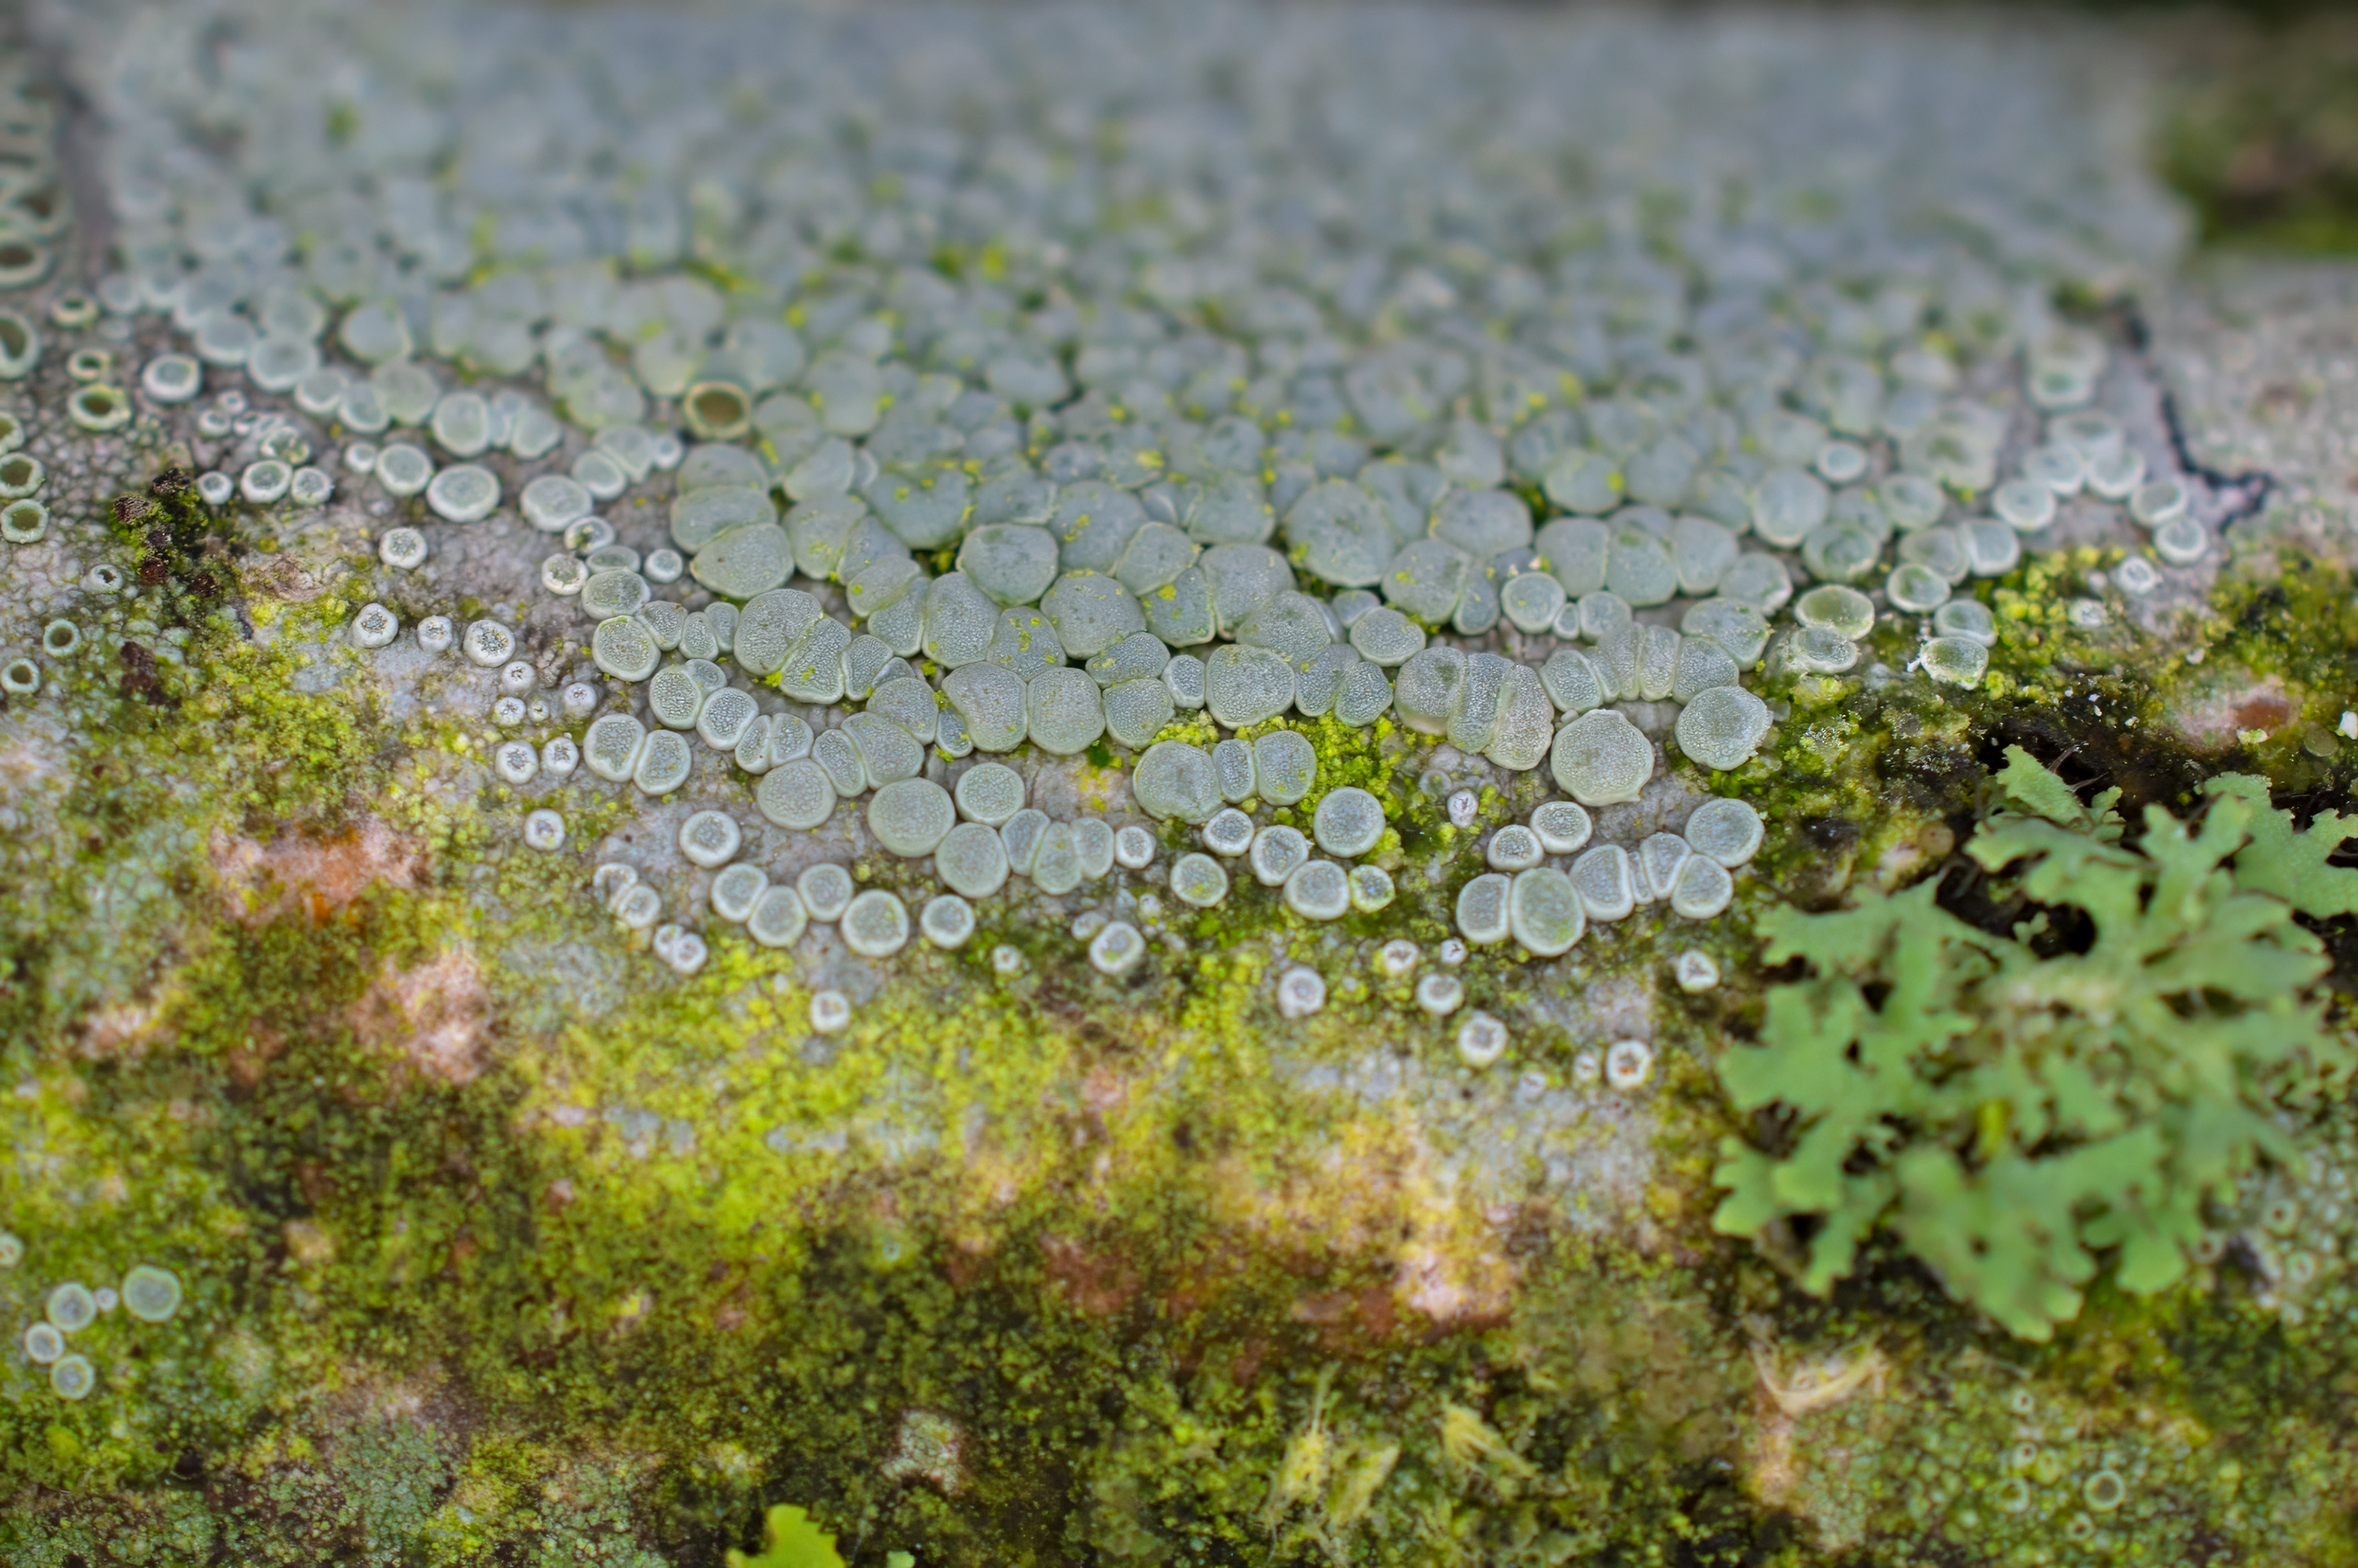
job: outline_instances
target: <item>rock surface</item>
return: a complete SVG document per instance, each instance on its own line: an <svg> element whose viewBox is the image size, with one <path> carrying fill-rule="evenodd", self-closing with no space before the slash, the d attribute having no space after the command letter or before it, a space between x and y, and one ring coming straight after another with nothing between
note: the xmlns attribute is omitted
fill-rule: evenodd
<svg viewBox="0 0 2358 1568"><path fill-rule="evenodd" d="M2335 1561L2348 1547L2356 1140L2345 1081L2302 1071L2238 1086L2268 1126L2155 1286L2113 1255L2039 1341L1884 1227L1836 1283L1803 1270L1815 1220L1734 1221L1726 1160L1791 1138L1790 1108L1738 1115L1719 1076L1801 977L1764 959L1757 921L1939 881L1950 913L1999 934L2030 919L1966 858L2007 748L2181 818L2231 770L2328 827L2353 773L2358 281L2349 267L2190 260L2175 207L2136 160L2143 89L2104 33L1918 23L1174 9L713 14L223 4L36 5L8 40L0 140L0 1025L11 1162L0 1171L0 1554L12 1562L711 1563L777 1529L766 1563ZM2299 993L2339 1041L2353 904L2306 924L2342 968ZM1766 835L1718 856L1677 836L1707 799L1753 806ZM1790 599L1814 578L1852 582L1872 619L1802 629ZM1609 780L1548 756L1588 712L1620 742ZM1385 819L1330 836L1318 807L1348 788ZM2061 1141L1995 1116L1969 1153ZM996 762L1022 797L957 785Z"/></svg>

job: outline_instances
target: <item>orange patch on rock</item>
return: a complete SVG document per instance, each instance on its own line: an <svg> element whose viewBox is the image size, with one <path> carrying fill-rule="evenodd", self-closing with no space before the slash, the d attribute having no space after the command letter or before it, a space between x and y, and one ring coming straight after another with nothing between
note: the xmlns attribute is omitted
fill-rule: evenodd
<svg viewBox="0 0 2358 1568"><path fill-rule="evenodd" d="M2255 730L2275 732L2294 719L2298 709L2275 677L2255 680L2222 672L2226 679L2174 707L2171 715L2172 725L2189 744L2201 751L2222 751L2237 743L2240 731Z"/></svg>
<svg viewBox="0 0 2358 1568"><path fill-rule="evenodd" d="M453 1085L468 1083L481 1070L481 1055L489 1007L479 964L464 945L451 945L416 967L401 970L388 959L376 979L352 1010L351 1020L363 1042L395 1045L418 1068Z"/></svg>
<svg viewBox="0 0 2358 1568"><path fill-rule="evenodd" d="M1503 1256L1492 1249L1468 1249L1462 1244L1426 1242L1402 1247L1397 1264L1395 1292L1401 1304L1431 1320L1436 1327L1490 1327L1504 1324L1510 1317L1514 1272Z"/></svg>
<svg viewBox="0 0 2358 1568"><path fill-rule="evenodd" d="M1120 1311L1137 1292L1140 1282L1133 1270L1118 1259L1090 1252L1076 1241L1049 1235L1040 1241L1048 1273L1062 1286L1068 1298L1083 1311L1098 1316L1109 1316Z"/></svg>
<svg viewBox="0 0 2358 1568"><path fill-rule="evenodd" d="M1121 1108L1129 1098L1131 1085L1125 1076L1109 1067L1102 1065L1090 1069L1082 1081L1080 1095L1083 1103L1092 1114L1101 1119L1106 1115Z"/></svg>
<svg viewBox="0 0 2358 1568"><path fill-rule="evenodd" d="M233 916L255 925L297 907L315 921L347 904L377 882L406 889L413 886L422 856L416 843L395 832L383 819L370 816L344 834L326 840L291 834L266 846L250 838L216 833L208 849Z"/></svg>
<svg viewBox="0 0 2358 1568"><path fill-rule="evenodd" d="M1764 1400L1756 1413L1759 1421L1751 1457L1749 1481L1754 1497L1771 1507L1785 1506L1800 1476L1793 1450L1794 1421Z"/></svg>
<svg viewBox="0 0 2358 1568"><path fill-rule="evenodd" d="M2267 690L2247 697L2234 708L2234 716L2242 728L2273 730L2289 721L2295 711L2288 698L2281 691Z"/></svg>
<svg viewBox="0 0 2358 1568"><path fill-rule="evenodd" d="M35 791L61 792L71 784L70 740L65 729L43 716L38 722L32 714L14 715L5 727L0 727L0 783L13 795L22 795Z"/></svg>
<svg viewBox="0 0 2358 1568"><path fill-rule="evenodd" d="M1380 1283L1355 1290L1340 1289L1298 1297L1289 1314L1295 1321L1318 1326L1320 1344L1331 1353L1340 1353L1353 1346L1390 1339L1400 1323L1393 1289Z"/></svg>
<svg viewBox="0 0 2358 1568"><path fill-rule="evenodd" d="M1219 1189L1226 1216L1282 1247L1298 1248L1315 1273L1353 1256L1389 1265L1391 1316L1379 1315L1361 1303L1353 1309L1353 1328L1379 1337L1392 1333L1402 1316L1420 1316L1434 1330L1490 1326L1509 1319L1517 1271L1502 1247L1514 1216L1491 1217L1457 1192L1412 1128L1363 1128L1321 1162L1321 1169L1293 1171L1272 1180L1238 1160L1220 1162Z"/></svg>
<svg viewBox="0 0 2358 1568"><path fill-rule="evenodd" d="M144 1055L147 1047L160 1039L167 1010L159 1001L124 1002L99 1007L87 1015L81 1023L81 1054L92 1059L135 1058Z"/></svg>
<svg viewBox="0 0 2358 1568"><path fill-rule="evenodd" d="M263 1025L242 1045L234 1045L225 1054L224 1062L233 1077L250 1089L259 1083L266 1071L269 1062L284 1049L285 1036L272 1026Z"/></svg>

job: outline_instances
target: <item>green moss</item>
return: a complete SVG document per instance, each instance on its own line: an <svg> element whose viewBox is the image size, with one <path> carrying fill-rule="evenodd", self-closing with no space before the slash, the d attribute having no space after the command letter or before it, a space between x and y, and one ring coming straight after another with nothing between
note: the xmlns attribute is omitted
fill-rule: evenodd
<svg viewBox="0 0 2358 1568"><path fill-rule="evenodd" d="M1750 924L1782 896L1833 898L1854 875L1897 886L1941 861L1983 778L1985 738L2014 725L2086 738L2071 701L2096 672L2132 714L2159 713L2180 667L2137 686L2143 647L2075 631L2057 604L2086 563L2024 568L1994 690L1848 679L1778 694L1793 710L1752 767L1693 784L1761 804L1771 838L1729 917L1699 927L1645 916L1595 933L1560 968L1486 950L1462 968L1471 1002L1519 1019L1512 1069L1559 1087L1585 1038L1547 1014L1567 989L1657 972L1684 946L1713 951L1728 981L1655 1003L1664 1084L1636 1109L1666 1130L1638 1214L1502 1186L1484 1212L1440 1127L1459 1090L1451 1033L1360 967L1365 944L1397 934L1436 942L1486 827L1527 814L1546 780L1482 793L1474 832L1447 824L1433 738L1305 720L1324 790L1354 783L1388 801L1401 901L1381 918L1312 927L1248 881L1122 982L1086 968L1067 931L1003 918L956 956L913 948L824 1047L809 1039L798 972L730 930L692 980L625 951L566 860L512 849L518 799L482 784L481 741L453 722L385 723L351 669L332 699L308 695L346 604L254 600L191 618L188 666L157 672L169 705L73 688L114 713L0 890L22 964L0 993L26 1091L0 1102L14 1157L0 1185L29 1258L0 1288L21 1315L50 1279L106 1282L143 1258L178 1271L189 1302L169 1325L100 1329L101 1390L72 1407L21 1378L0 1405L0 1460L12 1484L0 1561L708 1563L762 1547L766 1507L790 1499L850 1563L1431 1563L1973 1561L2058 1545L2062 1507L1999 1528L1985 1499L2015 1381L2077 1394L2070 1474L2195 1433L2193 1460L2147 1458L2119 1539L2157 1555L2214 1537L2264 1553L2279 1514L2308 1561L2335 1562L2331 1422L2346 1335L2256 1336L2232 1270L2149 1298L2098 1288L2050 1346L1989 1348L1965 1313L1884 1249L1822 1302L1711 1229L1707 1146L1729 1118L1700 1061L1760 1019ZM226 897L236 841L334 845L373 819L398 836L401 870L332 899L287 861ZM1760 1369L1858 1355L1871 1336L1885 1375L1774 1438ZM1374 1042L1416 1064L1431 1098L1382 1103L1303 1088L1301 1075L1364 1062ZM2234 653L2331 701L2332 658L2279 633L2270 609ZM1498 1270L1478 1310L1431 1318L1411 1287L1422 1268ZM1329 976L1327 1011L1277 1032L1268 981L1297 959ZM126 956L92 916L143 887L131 926L156 938ZM629 804L585 792L568 811L578 838L600 834ZM2287 573L2288 617L2332 595ZM864 880L908 891L918 872L880 859ZM1007 981L988 968L1000 940L1033 959ZM1897 670L1913 654L1894 627L1875 652ZM2314 856L2277 867L2295 884L2332 871ZM1781 1440L1801 1476L1780 1492L1770 1451Z"/></svg>
<svg viewBox="0 0 2358 1568"><path fill-rule="evenodd" d="M2243 25L2215 16L2175 34L2167 119L2158 151L2165 172L2200 213L2204 239L2217 244L2303 252L2348 253L2358 245L2358 99L2351 85L2358 59L2358 32L2345 16L2326 8L2320 14L2275 27Z"/></svg>

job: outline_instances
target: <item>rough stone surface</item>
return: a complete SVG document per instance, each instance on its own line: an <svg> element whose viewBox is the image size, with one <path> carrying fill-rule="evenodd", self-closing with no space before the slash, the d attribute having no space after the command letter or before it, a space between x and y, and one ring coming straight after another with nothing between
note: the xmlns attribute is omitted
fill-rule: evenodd
<svg viewBox="0 0 2358 1568"><path fill-rule="evenodd" d="M1769 914L1852 907L1953 871L2006 745L2174 812L2220 772L2259 773L2305 820L2351 806L2358 274L2349 264L2203 260L2139 157L2151 99L2121 35L1967 20L1192 8L758 12L42 2L11 23L0 74L0 1011L10 1171L0 1189L0 1419L9 1562L715 1563L779 1530L769 1562L936 1563L1176 1562L2330 1562L2347 1548L2351 1117L2346 1087L2283 1108L2291 1161L2263 1161L2160 1295L2099 1286L2050 1345L2015 1340L1878 1236L1844 1292L1810 1297L1794 1254L1717 1232L1725 1053L1758 1036ZM2119 450L2188 498L2173 533L2083 485L2006 554L1945 549L2057 435L2033 394L2102 412ZM1358 858L1260 878L1196 856L1225 739L1283 778L1238 802L1263 841ZM1881 589L1908 559L1987 609L1987 667L1969 688L1923 667L1934 624ZM1846 669L1778 656L1815 561L1875 611ZM1711 774L1681 752L1682 706L1738 684L1771 715L1759 747ZM485 471L480 522L437 514L424 473ZM1517 822L1566 852L1491 872L1481 847ZM1609 729L1621 766L1574 790L1574 752ZM493 622L515 646L480 666L451 638Z"/></svg>

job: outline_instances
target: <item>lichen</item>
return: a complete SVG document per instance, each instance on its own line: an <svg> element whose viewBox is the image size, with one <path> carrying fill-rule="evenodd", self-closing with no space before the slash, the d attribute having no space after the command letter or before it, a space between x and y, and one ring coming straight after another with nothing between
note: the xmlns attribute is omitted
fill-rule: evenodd
<svg viewBox="0 0 2358 1568"><path fill-rule="evenodd" d="M2016 747L1999 777L2000 806L1963 849L1988 878L1986 930L1945 912L1937 879L1892 896L1863 889L1855 910L1817 914L1776 910L1759 918L1767 964L1807 961L1812 977L1769 989L1760 1044L1730 1050L1719 1069L1737 1109L1782 1108L1776 1152L1732 1142L1715 1179L1730 1192L1714 1219L1722 1230L1758 1238L1801 1217L1815 1222L1801 1281L1821 1293L1852 1271L1862 1241L1887 1227L1954 1293L2024 1338L2042 1339L2078 1313L2099 1253L2115 1249L2122 1287L2149 1294L2180 1280L2203 1229L2202 1203L2223 1196L2258 1157L2291 1158L2291 1146L2268 1119L2270 1079L2344 1066L2347 1054L2310 990L2329 968L2317 938L2293 917L2342 913L2358 872L2323 867L2342 835L2322 822L2309 838L2267 806L2262 780L2217 779L2198 832L2153 805L2132 844L2109 791L2084 806L2062 781Z"/></svg>
<svg viewBox="0 0 2358 1568"><path fill-rule="evenodd" d="M1552 790L1465 741L1282 712L1318 766L1314 787L1261 824L1303 829L1348 784L1388 816L1364 859L1398 897L1379 914L1307 920L1247 874L1207 910L1171 908L1167 862L1195 831L1160 827L1161 864L1068 895L1019 879L955 951L914 942L887 963L813 922L793 951L714 920L701 968L654 957L589 892L601 858L636 861L666 925L702 920L708 883L675 856L679 816L728 810L750 844L767 831L729 753L696 759L681 795L506 781L490 764L515 719L492 719L446 619L509 624L552 695L578 677L588 700L532 722L537 742L635 701L600 679L567 603L528 598L544 541L514 519L438 519L425 436L456 441L422 402L397 416L416 485L367 477L391 412L368 371L352 402L211 378L202 409L157 399L117 433L68 431L57 351L0 411L0 442L38 446L52 506L0 632L46 625L75 551L135 584L70 603L87 641L0 706L0 1346L70 1281L130 1297L135 1267L169 1268L184 1295L165 1319L123 1308L51 1326L95 1374L67 1399L39 1366L0 1357L0 1562L1738 1564L2124 1559L2347 1562L2357 1169L2345 1079L2257 1070L2271 1051L2338 1060L2341 1014L2317 988L2325 953L2350 947L2347 769L2337 740L2358 629L2349 581L2329 566L2242 555L2171 579L2172 614L2144 614L2118 576L2119 542L2033 550L1985 594L1996 628L1977 686L1930 679L1903 613L1829 651L1824 670L1747 668L1775 727L1756 756L1721 773L1639 714L1666 762L1598 832L1634 842L1708 795L1757 806L1768 835L1724 914L1686 922L1657 902L1544 958L1509 944L1464 951L1457 893ZM0 269L81 265L109 301L0 320L0 350L36 317L95 375L254 318L299 356L348 307L335 344L388 351L380 381L458 374L469 421L503 396L541 423L484 459L517 494L553 462L612 488L601 545L663 540L681 459L805 503L854 481L879 513L971 484L1093 472L1177 535L1258 537L1309 487L1429 462L1439 506L1399 490L1403 540L1440 543L1465 499L1546 520L1560 495L1631 506L1629 599L1658 608L1655 524L1733 549L1755 480L1804 509L1878 503L1828 475L1912 460L1832 393L1962 375L1947 464L2023 366L2106 397L2156 389L2125 346L2120 278L2167 258L2079 81L2011 48L1798 28L1750 87L1681 27L1617 20L928 15L904 51L896 22L664 16L600 66L623 153L539 115L568 99L544 37L608 38L586 14L519 32L473 11L339 36L307 16L49 7L28 22L70 63L75 92L34 83L11 133L90 132L92 191L122 198L112 257L1 246ZM1838 991L1839 935L1878 909L1937 949L1959 1041L2028 1041L2041 1014L2108 1070L2124 1041L2140 1053L2093 1114L2164 1127L2182 1275L2073 1211L2075 1315L2009 1318L2050 1336L2014 1343L1976 1309L2009 1300L1935 1227L1870 1227L1838 1280L1795 1255L1831 1233L1789 1203L1760 1244L1718 1233L1712 1148L1790 1130L1747 1111L1838 1070L1824 1061L1723 1094L1763 1047L1833 1051L1793 1000ZM2254 967L2135 1032L2083 989L2023 1000L2115 953L2073 912L2163 927L2165 962L2208 945ZM2079 1149L2031 1136L2040 1095L1934 1083L1905 1122L1877 1114L1842 1175L1869 1180L1882 1139L1949 1149L1967 1171L2010 1139L2042 1177ZM916 910L936 889L924 859L876 853L852 811L766 850L781 883L806 851ZM1896 101L1921 127L1969 112L1985 135L1876 138L1823 115L1815 73L1918 72ZM1429 552L1439 634L1530 662L1546 648L1495 626L1498 587ZM351 443L324 512L241 492L265 440ZM233 241L269 256L188 334L150 270ZM1897 234L1939 265L1879 289L1814 259L1814 234ZM1102 738L1074 758L1031 755L1038 779L1119 821L1130 758ZM664 633L719 668L720 605L652 548ZM481 101L473 77L521 44L562 91ZM1196 512L1216 424L1239 450L1238 515ZM535 149L530 194L481 205L504 178L471 137ZM1623 157L1633 105L1703 185ZM1861 961L1855 1010L1888 1012L1906 977ZM1753 362L1754 310L1820 358ZM60 215L63 185L0 194L18 225ZM562 809L564 852L529 847L526 812ZM2214 1159L2179 1113L2237 1117ZM378 603L406 630L355 647L353 621ZM1509 542L1474 574L1556 571ZM1825 127L1792 146L1755 135L1778 114ZM959 557L917 544L892 557L940 578ZM1162 737L1209 748L1222 730L1200 712ZM1091 967L1092 944L1131 932L1135 961ZM171 189L113 189L149 152ZM2141 837L2081 803L2150 807ZM1779 560L1752 552L1742 581L1781 590Z"/></svg>

